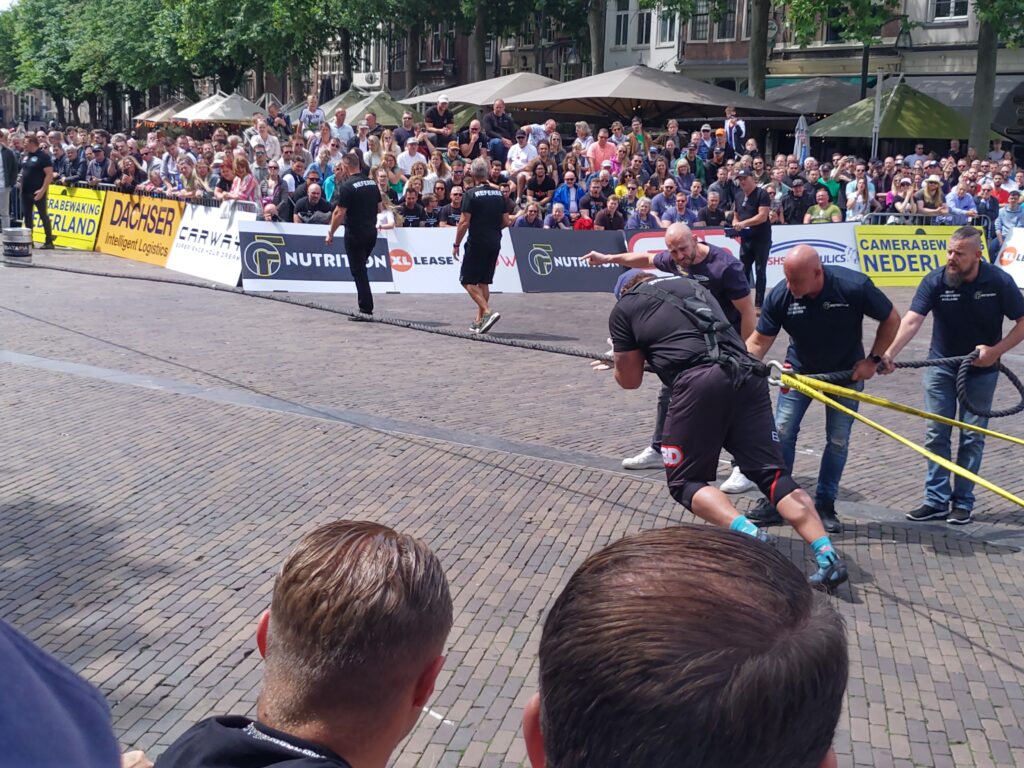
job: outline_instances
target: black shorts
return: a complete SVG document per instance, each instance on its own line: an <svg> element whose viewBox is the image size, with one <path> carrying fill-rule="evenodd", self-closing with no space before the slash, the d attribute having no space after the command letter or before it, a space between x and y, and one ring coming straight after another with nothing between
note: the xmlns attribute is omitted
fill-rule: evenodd
<svg viewBox="0 0 1024 768"><path fill-rule="evenodd" d="M751 375L737 391L725 371L718 365L706 365L682 372L675 381L664 427L662 449L669 488L681 486L686 482L709 482L716 479L720 453L724 447L734 458L741 471L749 475L758 470L780 470L787 473L772 412L767 379Z"/></svg>
<svg viewBox="0 0 1024 768"><path fill-rule="evenodd" d="M492 284L499 254L500 246L492 248L479 246L474 247L468 242L465 247L460 273L460 283L464 285L485 284Z"/></svg>

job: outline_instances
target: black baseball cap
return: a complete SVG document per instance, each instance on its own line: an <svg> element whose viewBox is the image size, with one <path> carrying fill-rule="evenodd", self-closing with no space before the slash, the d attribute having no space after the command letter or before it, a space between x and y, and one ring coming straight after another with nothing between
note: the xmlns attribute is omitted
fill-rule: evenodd
<svg viewBox="0 0 1024 768"><path fill-rule="evenodd" d="M737 172L736 177L741 179L744 178L752 178L753 176L750 170L744 168Z"/></svg>
<svg viewBox="0 0 1024 768"><path fill-rule="evenodd" d="M792 186L803 186L805 182L803 178L798 176L792 180Z"/></svg>

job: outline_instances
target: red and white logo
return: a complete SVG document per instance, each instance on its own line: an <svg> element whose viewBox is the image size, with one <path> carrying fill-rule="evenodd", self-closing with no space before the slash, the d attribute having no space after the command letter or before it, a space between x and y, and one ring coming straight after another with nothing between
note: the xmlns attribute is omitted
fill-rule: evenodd
<svg viewBox="0 0 1024 768"><path fill-rule="evenodd" d="M407 251L400 249L394 249L389 252L392 270L399 272L405 272L413 269L413 258Z"/></svg>
<svg viewBox="0 0 1024 768"><path fill-rule="evenodd" d="M664 466L668 468L675 468L681 465L684 457L682 449L677 446L667 445L662 445L661 450Z"/></svg>

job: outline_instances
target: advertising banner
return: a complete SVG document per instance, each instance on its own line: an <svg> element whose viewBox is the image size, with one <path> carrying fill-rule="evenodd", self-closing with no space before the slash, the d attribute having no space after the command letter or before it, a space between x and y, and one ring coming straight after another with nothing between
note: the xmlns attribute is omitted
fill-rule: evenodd
<svg viewBox="0 0 1024 768"><path fill-rule="evenodd" d="M165 267L169 269L203 279L229 286L237 286L241 273L241 253L239 235L239 225L244 222L253 222L256 217L255 212L237 209L234 205L226 203L219 207L213 208L190 204L186 206Z"/></svg>
<svg viewBox="0 0 1024 768"><path fill-rule="evenodd" d="M589 266L583 255L592 250L607 253L622 253L625 245L622 231L571 231L513 228L510 235L520 275L522 289L527 292L611 292L624 268L616 265Z"/></svg>
<svg viewBox="0 0 1024 768"><path fill-rule="evenodd" d="M856 226L857 247L862 271L870 277L879 287L916 286L925 275L946 264L948 238L958 228L954 226L906 226L892 225L874 226ZM984 258L988 259L987 248L983 237Z"/></svg>
<svg viewBox="0 0 1024 768"><path fill-rule="evenodd" d="M140 261L162 267L166 266L173 242L182 218L185 205L182 201L141 196L135 196L118 192L107 192L96 246L96 250L106 254Z"/></svg>
<svg viewBox="0 0 1024 768"><path fill-rule="evenodd" d="M1024 289L1024 228L1015 228L995 262L1013 277L1018 287Z"/></svg>
<svg viewBox="0 0 1024 768"><path fill-rule="evenodd" d="M797 245L809 245L817 251L824 265L840 266L856 271L861 271L853 223L828 223L826 224L804 225L803 224L776 226L772 227L772 240L767 271L767 285L769 290L776 284L784 279L783 262L785 254Z"/></svg>
<svg viewBox="0 0 1024 768"><path fill-rule="evenodd" d="M401 293L460 293L464 290L459 282L462 252L456 257L452 252L456 227L440 228L400 228L387 231L390 264L395 290ZM492 291L506 293L521 293L522 289L511 239L506 228L503 232Z"/></svg>
<svg viewBox="0 0 1024 768"><path fill-rule="evenodd" d="M240 223L242 285L246 290L336 293L356 293L356 287L350 272L344 244L344 228L337 229L331 246L324 243L328 228L324 225L273 223L259 220ZM372 289L376 292L387 292L394 289L387 239L379 236L367 267Z"/></svg>
<svg viewBox="0 0 1024 768"><path fill-rule="evenodd" d="M91 251L95 246L104 204L104 192L100 190L52 185L48 188L47 207L55 244L60 247ZM45 234L38 214L33 207L33 241L37 243L45 243Z"/></svg>

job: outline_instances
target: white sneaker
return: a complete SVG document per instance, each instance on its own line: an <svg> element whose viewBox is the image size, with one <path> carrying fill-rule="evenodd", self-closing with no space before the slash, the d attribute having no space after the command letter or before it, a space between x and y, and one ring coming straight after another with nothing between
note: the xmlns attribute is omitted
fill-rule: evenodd
<svg viewBox="0 0 1024 768"><path fill-rule="evenodd" d="M663 468L664 464L661 453L649 445L640 453L635 456L622 460L622 464L623 468L631 470L638 470Z"/></svg>
<svg viewBox="0 0 1024 768"><path fill-rule="evenodd" d="M740 470L739 466L733 466L731 476L722 482L719 488L723 493L737 494L752 490L756 488L756 484L747 478Z"/></svg>

